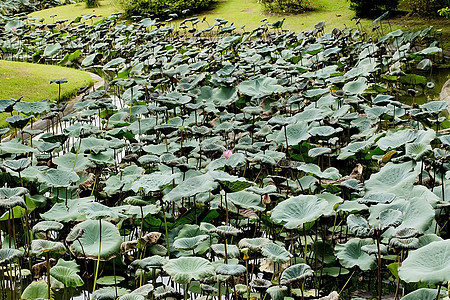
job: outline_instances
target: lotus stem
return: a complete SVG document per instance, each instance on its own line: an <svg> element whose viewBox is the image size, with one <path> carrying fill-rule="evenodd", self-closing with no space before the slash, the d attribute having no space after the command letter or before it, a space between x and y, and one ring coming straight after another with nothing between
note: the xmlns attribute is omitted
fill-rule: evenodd
<svg viewBox="0 0 450 300"><path fill-rule="evenodd" d="M167 221L164 207L164 203L163 202L161 206L162 208L164 222L165 232L165 237L167 246L168 256L170 259L170 247L168 233Z"/></svg>
<svg viewBox="0 0 450 300"><path fill-rule="evenodd" d="M354 270L351 275L346 282L342 288L339 293L340 296L347 285L350 281L356 270Z"/></svg>
<svg viewBox="0 0 450 300"><path fill-rule="evenodd" d="M101 252L102 234L101 219L99 219L99 250L97 262L94 278L93 291L91 292L94 292L96 288L96 282L98 277L98 273L100 261Z"/></svg>
<svg viewBox="0 0 450 300"><path fill-rule="evenodd" d="M49 300L51 297L51 291L50 274L50 267L49 256L49 252L46 252L46 256L47 274L47 281L48 291L47 289L48 295Z"/></svg>
<svg viewBox="0 0 450 300"><path fill-rule="evenodd" d="M377 272L378 296L378 300L381 300L382 289L381 274L381 258L380 241L381 237L379 231L376 235L377 249L377 261L378 263Z"/></svg>

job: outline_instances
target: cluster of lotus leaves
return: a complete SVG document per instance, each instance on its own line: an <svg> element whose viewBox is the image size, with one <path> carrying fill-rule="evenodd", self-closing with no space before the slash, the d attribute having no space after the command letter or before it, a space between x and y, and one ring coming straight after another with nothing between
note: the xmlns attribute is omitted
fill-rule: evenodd
<svg viewBox="0 0 450 300"><path fill-rule="evenodd" d="M125 24L114 15L90 25L86 23L52 26L52 33L41 29L43 25L33 20L2 20L0 43L5 56L26 61L53 62L99 72L109 81L108 88L86 92L81 101L73 105L74 111L61 118L64 127L61 132L43 132L28 126L33 118L55 113L60 109L46 100L34 103L13 99L0 99L0 113L9 114L7 122L19 135L0 143L0 169L8 181L0 190L1 220L23 218L37 209L41 219L32 226L36 238L31 243L32 255L61 257L49 274L68 288L83 284L76 262L64 260L70 253L78 259L102 260L107 264L114 257L122 259L121 248L123 242L146 249L146 257L135 258L130 264L132 270L161 270L179 284L240 275L247 271L240 259L244 253L263 259L269 272L304 255L299 247L290 248L287 237L322 229L321 220L344 217L351 236L346 241L323 241L327 255L325 276L342 267L342 274L353 268L364 271L376 268L375 236L383 237L382 253L408 246L409 255L397 272L403 281L437 284L450 280L450 243L432 232L442 221L439 211L448 209L450 175L448 165L450 135L435 131L445 120L441 113L449 107L444 100L411 106L397 101L394 95L410 97L407 91L426 93L434 85L424 76L415 74L410 65L427 70L442 49L425 43L431 28L412 33L399 30L378 37L377 43L364 39L359 30L346 29L327 32L317 30L295 33L290 31L272 32L264 22L252 31L224 25L229 22L222 19L205 29L188 36L177 35L174 24L143 18ZM290 265L280 273L280 285L270 287L255 281L255 289L262 284L274 300L286 296L286 287L305 282L323 272L304 263ZM176 291L166 286L147 286L138 292L120 291L121 299L142 299L152 293L156 298L177 295ZM37 281L25 287L23 299L48 298L45 282ZM23 256L20 250L1 248L0 264L5 265ZM101 288L92 295L93 299L116 297L115 290ZM132 224L132 229L141 239L121 235L124 224ZM425 297L435 291L420 289L403 298ZM145 240L146 233L158 230L162 239ZM211 263L211 254L229 260L229 264ZM270 232L281 232L279 240L269 240ZM32 144L21 140L22 134L32 138ZM382 56L383 47L390 49L389 57ZM54 79L53 83L62 84L66 79ZM1 130L2 136L12 130Z"/></svg>

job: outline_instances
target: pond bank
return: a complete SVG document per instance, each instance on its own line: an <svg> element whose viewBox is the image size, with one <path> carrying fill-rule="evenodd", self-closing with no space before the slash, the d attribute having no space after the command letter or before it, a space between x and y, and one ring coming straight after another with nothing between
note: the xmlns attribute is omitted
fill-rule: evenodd
<svg viewBox="0 0 450 300"><path fill-rule="evenodd" d="M440 99L443 101L447 101L449 103L449 107L448 109L450 113L450 79L446 81L442 88L440 95Z"/></svg>

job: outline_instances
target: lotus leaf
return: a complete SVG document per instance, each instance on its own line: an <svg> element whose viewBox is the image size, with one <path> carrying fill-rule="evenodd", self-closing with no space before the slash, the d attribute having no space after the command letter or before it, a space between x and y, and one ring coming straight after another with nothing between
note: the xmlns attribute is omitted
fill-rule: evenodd
<svg viewBox="0 0 450 300"><path fill-rule="evenodd" d="M167 260L159 255L156 255L142 259L138 259L132 262L130 266L134 268L138 268L143 269L149 271L156 268L160 268L166 264Z"/></svg>
<svg viewBox="0 0 450 300"><path fill-rule="evenodd" d="M401 300L432 300L437 299L437 295L439 294L439 290L435 289L421 288L412 292L401 298ZM441 292L442 296L445 296L445 293Z"/></svg>
<svg viewBox="0 0 450 300"><path fill-rule="evenodd" d="M23 144L17 140L11 140L9 141L0 143L0 150L2 153L15 154L21 154L33 152L37 152L37 150Z"/></svg>
<svg viewBox="0 0 450 300"><path fill-rule="evenodd" d="M350 230L358 236L363 237L368 237L373 235L374 233L374 229L370 227L370 226L366 219L365 220L362 216L351 214L347 217L347 225Z"/></svg>
<svg viewBox="0 0 450 300"><path fill-rule="evenodd" d="M240 240L238 244L239 248L247 248L253 251L260 251L264 245L270 243L270 240L266 238L262 237L258 238L244 238Z"/></svg>
<svg viewBox="0 0 450 300"><path fill-rule="evenodd" d="M72 243L70 247L71 252L77 257L84 257L95 260L98 258L100 249L100 260L108 260L115 257L119 252L120 246L122 242L119 231L116 226L106 221L100 220L99 221L93 220L87 220L76 225L69 234L69 236L77 235L80 229L85 231L78 240L80 242ZM101 249L99 246L100 236L101 238ZM101 223L101 235L100 232L100 221Z"/></svg>
<svg viewBox="0 0 450 300"><path fill-rule="evenodd" d="M268 77L259 77L261 78L241 82L237 87L240 93L252 97L258 98L270 95L276 93L282 93L286 90L283 86L279 85L276 79Z"/></svg>
<svg viewBox="0 0 450 300"><path fill-rule="evenodd" d="M102 277L97 279L97 284L104 285L116 285L121 282L125 280L125 278L121 276L104 276Z"/></svg>
<svg viewBox="0 0 450 300"><path fill-rule="evenodd" d="M382 192L387 193L395 193L403 187L409 189L415 181L420 171L420 169L414 166L412 162L403 162L405 163L396 164L389 162L377 173L372 174L369 179L365 182L365 186L366 190L370 193L378 193Z"/></svg>
<svg viewBox="0 0 450 300"><path fill-rule="evenodd" d="M50 106L47 99L41 101L37 102L28 102L20 101L15 103L14 106L14 110L18 112L23 113L27 115L32 114L42 114L46 112L50 111Z"/></svg>
<svg viewBox="0 0 450 300"><path fill-rule="evenodd" d="M154 288L152 284L146 284L132 291L131 294L136 295L140 295L146 298L148 298L149 294L154 290Z"/></svg>
<svg viewBox="0 0 450 300"><path fill-rule="evenodd" d="M40 232L57 231L61 230L64 226L64 225L58 222L54 221L40 221L35 225L33 226L32 231L35 232Z"/></svg>
<svg viewBox="0 0 450 300"><path fill-rule="evenodd" d="M351 268L357 266L362 270L369 270L374 268L376 264L375 262L376 260L374 256L371 256L362 250L362 246L374 244L372 239L363 239L355 238L350 240L344 244L336 244L335 249L336 255L341 265L347 268Z"/></svg>
<svg viewBox="0 0 450 300"><path fill-rule="evenodd" d="M152 192L161 190L163 187L171 182L176 178L180 176L180 174L164 174L160 172L156 172L144 175L138 180L131 185L131 189L136 192L140 190L143 190L145 194Z"/></svg>
<svg viewBox="0 0 450 300"><path fill-rule="evenodd" d="M208 235L200 235L193 237L179 238L174 241L173 245L176 249L187 250L191 250L195 248L199 245L209 237Z"/></svg>
<svg viewBox="0 0 450 300"><path fill-rule="evenodd" d="M113 300L117 299L117 296L121 296L126 294L130 291L129 290L119 287L104 287L106 288L102 288L98 289L92 293L92 300Z"/></svg>
<svg viewBox="0 0 450 300"><path fill-rule="evenodd" d="M175 282L182 284L188 284L192 280L202 280L215 275L214 268L209 261L203 258L199 257L182 257L177 259L172 259L163 266L164 270L170 275Z"/></svg>
<svg viewBox="0 0 450 300"><path fill-rule="evenodd" d="M264 244L261 248L261 251L263 255L271 260L276 263L281 263L279 264L285 263L290 260L292 256L285 248L274 243L266 243L268 244Z"/></svg>
<svg viewBox="0 0 450 300"><path fill-rule="evenodd" d="M177 201L183 198L188 198L203 192L208 192L214 190L218 184L207 174L203 174L205 175L201 175L189 178L187 180L183 181L177 186L164 196L164 201Z"/></svg>
<svg viewBox="0 0 450 300"><path fill-rule="evenodd" d="M238 258L240 255L239 248L235 245L227 245L227 257L230 258ZM225 255L225 245L223 244L213 244L212 246L211 244L211 248L215 253L216 255L224 257Z"/></svg>
<svg viewBox="0 0 450 300"><path fill-rule="evenodd" d="M377 143L378 147L379 147L383 150L391 149L395 149L405 144L414 140L417 136L417 132L413 130L409 129L405 129L407 130L400 130L395 132L389 131L387 135L386 136L381 138Z"/></svg>
<svg viewBox="0 0 450 300"><path fill-rule="evenodd" d="M67 171L56 169L50 169L41 175L41 180L50 186L59 188L60 187L67 187L71 185L73 183L79 180L79 176L73 171Z"/></svg>
<svg viewBox="0 0 450 300"><path fill-rule="evenodd" d="M63 283L65 287L75 287L82 286L84 283L80 276L76 273L76 271L68 267L62 266L55 266L50 269L50 275L52 276L59 281Z"/></svg>
<svg viewBox="0 0 450 300"><path fill-rule="evenodd" d="M280 283L284 285L288 285L289 286L295 283L300 281L304 281L306 278L314 276L313 275L313 271L309 265L302 263L301 264L297 264L289 267L282 272L280 279Z"/></svg>
<svg viewBox="0 0 450 300"><path fill-rule="evenodd" d="M28 300L45 299L49 299L48 292L48 287L47 283L43 280L38 280L40 281L34 281L32 282L26 287L21 296L21 299Z"/></svg>
<svg viewBox="0 0 450 300"><path fill-rule="evenodd" d="M246 272L247 270L245 266L237 264L221 264L216 267L215 272L218 274L223 275L238 276Z"/></svg>
<svg viewBox="0 0 450 300"><path fill-rule="evenodd" d="M20 158L22 159L11 160L7 160L3 161L3 166L8 168L16 172L20 172L25 169L29 166L31 165L31 159L27 158Z"/></svg>
<svg viewBox="0 0 450 300"><path fill-rule="evenodd" d="M401 279L407 282L416 282L420 281L426 283L435 284L450 280L450 240L442 240L433 242L414 251L410 251L408 257L403 261L402 265L399 269L399 275Z"/></svg>
<svg viewBox="0 0 450 300"><path fill-rule="evenodd" d="M2 248L1 250L0 248L0 265L10 263L13 259L18 258L23 256L23 252L17 249L6 248Z"/></svg>
<svg viewBox="0 0 450 300"><path fill-rule="evenodd" d="M250 192L244 191L241 191L233 193L228 193L227 196L227 200L231 201L233 204L239 207L246 209L253 209L259 211L264 211L265 209L264 205L263 205L261 200L261 196L255 194Z"/></svg>
<svg viewBox="0 0 450 300"><path fill-rule="evenodd" d="M11 196L13 197L5 198L0 198L0 208L9 209L11 209L17 206L27 209L27 205L23 197L17 196Z"/></svg>
<svg viewBox="0 0 450 300"><path fill-rule="evenodd" d="M86 156L82 154L78 154L78 157L77 155L70 152L69 152L60 156L53 158L53 161L57 166L58 164L58 168L64 171L72 171L72 170L76 172L83 171L93 166L93 165Z"/></svg>
<svg viewBox="0 0 450 300"><path fill-rule="evenodd" d="M303 226L304 223L314 221L321 216L325 212L328 205L327 201L311 195L299 195L301 196L292 197L278 204L272 211L271 218L274 222L283 224L286 229L294 229Z"/></svg>
<svg viewBox="0 0 450 300"><path fill-rule="evenodd" d="M66 248L63 243L39 239L35 239L34 241L33 239L31 246L33 255L34 254L40 256L45 253L50 252L48 253L63 254L66 252Z"/></svg>
<svg viewBox="0 0 450 300"><path fill-rule="evenodd" d="M282 300L284 299L286 294L287 294L288 288L285 286L274 286L267 288L266 292L270 295L271 299L276 300Z"/></svg>

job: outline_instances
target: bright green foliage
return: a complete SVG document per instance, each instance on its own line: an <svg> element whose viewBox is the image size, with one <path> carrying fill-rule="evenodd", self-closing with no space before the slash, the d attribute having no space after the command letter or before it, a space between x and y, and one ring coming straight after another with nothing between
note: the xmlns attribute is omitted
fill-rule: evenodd
<svg viewBox="0 0 450 300"><path fill-rule="evenodd" d="M214 4L215 0L144 0L119 0L120 5L122 6L125 12L125 16L130 17L136 15L149 15L157 16L162 18L169 17L170 14L176 14L180 16L188 14L192 14L210 8Z"/></svg>

